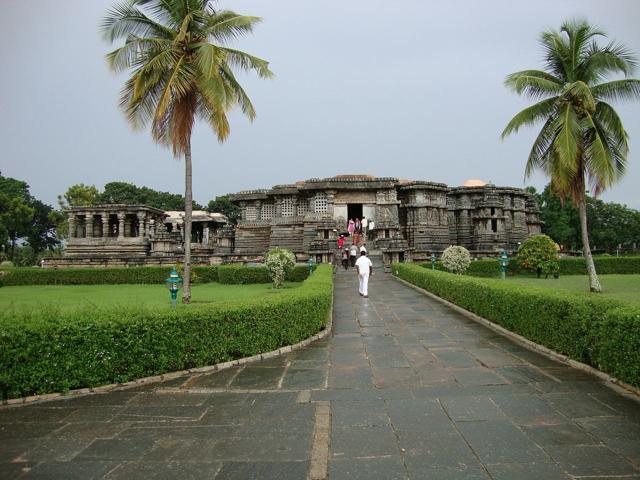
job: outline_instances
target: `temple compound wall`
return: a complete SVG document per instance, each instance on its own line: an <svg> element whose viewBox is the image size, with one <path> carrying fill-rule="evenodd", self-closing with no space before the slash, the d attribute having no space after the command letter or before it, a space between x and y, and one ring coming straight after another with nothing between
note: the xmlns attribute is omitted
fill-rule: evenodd
<svg viewBox="0 0 640 480"><path fill-rule="evenodd" d="M193 212L192 257L194 263L225 263L261 261L267 250L276 246L292 250L299 261L331 262L336 254L339 234L346 233L349 219L367 219L366 235L360 237L359 244L365 243L370 253L382 257L386 266L393 261L420 261L439 254L450 245L463 245L476 257L497 256L503 250L513 253L528 236L540 232L539 210L532 195L521 189L490 185L451 188L444 184L424 181L410 181L364 175L345 175L322 179L313 179L261 190L243 191L231 196L231 200L241 208L241 215L236 226L229 225L223 215L204 212ZM141 205L104 205L74 208L69 211L70 238L62 259L51 263L60 266L92 266L179 263L182 259L184 239L182 235L182 212L166 212Z"/></svg>

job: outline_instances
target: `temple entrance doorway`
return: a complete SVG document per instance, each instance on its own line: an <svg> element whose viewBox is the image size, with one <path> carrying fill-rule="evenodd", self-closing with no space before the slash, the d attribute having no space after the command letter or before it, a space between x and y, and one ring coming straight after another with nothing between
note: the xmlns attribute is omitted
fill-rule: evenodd
<svg viewBox="0 0 640 480"><path fill-rule="evenodd" d="M362 219L363 215L363 205L361 204L347 204L347 220L352 219L355 221L356 218Z"/></svg>

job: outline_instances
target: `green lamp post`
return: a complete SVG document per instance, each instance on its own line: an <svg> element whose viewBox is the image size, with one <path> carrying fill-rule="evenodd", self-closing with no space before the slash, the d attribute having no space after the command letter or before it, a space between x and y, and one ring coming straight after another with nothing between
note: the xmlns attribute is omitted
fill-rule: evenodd
<svg viewBox="0 0 640 480"><path fill-rule="evenodd" d="M430 258L431 260L431 265L433 270L435 270L436 261L436 257L435 253L432 253Z"/></svg>
<svg viewBox="0 0 640 480"><path fill-rule="evenodd" d="M313 272L313 268L314 262L311 256L310 255L307 262L308 268L308 275L310 276Z"/></svg>
<svg viewBox="0 0 640 480"><path fill-rule="evenodd" d="M504 280L506 279L506 274L509 262L508 256L507 255L507 251L503 250L499 259L500 263L501 279Z"/></svg>
<svg viewBox="0 0 640 480"><path fill-rule="evenodd" d="M183 282L174 267L171 272L169 277L165 281L165 285L170 292L171 304L173 308L176 308L177 300L177 295L179 290Z"/></svg>

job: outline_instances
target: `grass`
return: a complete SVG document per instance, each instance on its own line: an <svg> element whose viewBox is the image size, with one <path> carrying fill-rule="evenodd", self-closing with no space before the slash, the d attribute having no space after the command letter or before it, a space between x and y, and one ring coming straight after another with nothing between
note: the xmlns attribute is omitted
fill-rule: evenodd
<svg viewBox="0 0 640 480"><path fill-rule="evenodd" d="M602 294L593 294L589 292L588 276L584 275L562 276L558 279L548 278L548 279L523 276L508 277L507 281L525 286L532 286L557 290L559 289L583 293L587 295L601 295L604 297L636 305L640 305L640 275L621 275L612 274L608 275L599 275L599 279L603 288Z"/></svg>
<svg viewBox="0 0 640 480"><path fill-rule="evenodd" d="M45 308L50 305L65 310L98 306L129 305L155 307L170 306L170 295L167 289L162 285L49 285L41 286L13 286L0 288L0 309L5 310L13 308L20 309ZM226 285L214 283L192 285L192 304L213 303L261 296L278 295L284 290L298 287L301 283L287 283L283 290L273 290L270 284ZM180 305L182 289L177 297Z"/></svg>

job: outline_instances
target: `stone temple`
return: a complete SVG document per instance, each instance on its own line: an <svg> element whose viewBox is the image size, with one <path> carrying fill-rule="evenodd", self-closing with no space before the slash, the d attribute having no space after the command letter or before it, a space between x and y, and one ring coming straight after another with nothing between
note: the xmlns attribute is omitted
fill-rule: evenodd
<svg viewBox="0 0 640 480"><path fill-rule="evenodd" d="M274 247L289 248L300 262L310 258L319 263L333 262L339 235L347 232L349 219L367 219L367 229L356 239L387 265L394 261L424 261L434 252L437 256L449 245L463 245L476 257L496 256L503 250L513 253L526 238L541 231L539 209L532 195L522 189L496 186L479 181L465 182L465 186L453 187L440 183L363 175L342 175L323 179L316 178L266 189L239 192L230 197L241 208L241 216L236 225L229 225L223 215L194 211L192 240L193 263L211 264L261 261L266 251ZM140 205L100 205L69 210L70 238L63 257L48 264L62 266L98 266L154 264L173 264L181 261L183 245L181 212L167 212Z"/></svg>

